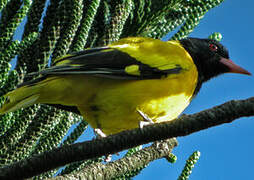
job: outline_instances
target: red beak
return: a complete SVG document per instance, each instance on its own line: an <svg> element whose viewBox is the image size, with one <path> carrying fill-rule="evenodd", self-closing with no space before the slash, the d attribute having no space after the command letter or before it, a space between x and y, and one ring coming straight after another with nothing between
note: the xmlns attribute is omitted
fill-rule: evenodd
<svg viewBox="0 0 254 180"><path fill-rule="evenodd" d="M232 61L232 60L224 58L221 58L220 62L227 66L228 67L230 71L229 72L233 73L237 73L242 74L251 75L251 73L244 69L239 66Z"/></svg>

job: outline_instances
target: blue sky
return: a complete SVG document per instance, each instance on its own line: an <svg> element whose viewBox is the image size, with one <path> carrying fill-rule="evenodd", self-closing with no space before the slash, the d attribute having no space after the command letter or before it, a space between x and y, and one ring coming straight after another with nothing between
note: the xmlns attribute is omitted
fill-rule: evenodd
<svg viewBox="0 0 254 180"><path fill-rule="evenodd" d="M161 180L176 179L184 166L186 160L193 151L200 150L201 156L190 177L190 180L223 180L228 179L233 180L246 179L254 179L253 171L254 169L253 163L254 159L254 144L252 140L254 136L253 128L254 124L253 117L249 118L242 118L232 123L211 128L182 138L178 138L179 146L172 151L178 158L177 162L173 164L168 163L165 159L158 160L153 162L135 178L136 180L151 179L159 179ZM214 32L220 32L223 36L221 43L225 45L228 49L232 60L249 71L254 74L253 40L254 26L253 22L254 14L253 8L254 6L254 1L231 1L227 0L219 6L208 12L198 26L190 36L205 38ZM204 84L200 92L184 113L190 114L218 105L233 99L244 99L254 95L254 77L235 74L225 74Z"/></svg>
<svg viewBox="0 0 254 180"><path fill-rule="evenodd" d="M190 177L191 180L223 180L228 179L232 180L245 179L253 179L253 172L254 168L252 164L254 160L254 144L251 137L254 137L253 124L254 126L253 118L243 118L230 124L227 124L212 128L184 137L178 138L179 146L172 151L178 158L177 162L173 164L168 163L165 159L158 160L153 162L134 179L138 180L149 179L159 179L161 180L176 179L181 172L186 160L192 152L199 150L201 153L201 157L194 169ZM254 25L253 23L254 13L253 9L254 5L254 1L231 1L227 0L220 5L207 13L201 22L191 35L193 37L205 38L214 32L220 32L223 36L221 43L225 45L229 50L230 58L235 62L249 71L254 75L253 43L254 39L252 35L254 31ZM218 105L233 99L243 99L253 96L254 88L254 77L235 74L226 74L204 84L200 92L184 113L191 114ZM91 130L85 133L87 139L87 134L91 134ZM79 140L84 140L84 137Z"/></svg>

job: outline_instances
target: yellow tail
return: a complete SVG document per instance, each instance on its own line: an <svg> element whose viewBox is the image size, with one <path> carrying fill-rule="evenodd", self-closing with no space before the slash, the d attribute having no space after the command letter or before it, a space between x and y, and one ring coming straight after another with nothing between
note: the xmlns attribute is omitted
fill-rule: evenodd
<svg viewBox="0 0 254 180"><path fill-rule="evenodd" d="M4 95L5 101L1 108L0 109L0 114L4 114L9 112L14 111L18 109L27 107L32 105L36 103L36 101L39 97L38 91L39 87L35 85L29 85L27 86L23 86Z"/></svg>
<svg viewBox="0 0 254 180"><path fill-rule="evenodd" d="M85 85L91 83L90 80L85 78L81 75L73 76L69 76L66 75L62 76L45 77L43 76L33 80L26 82L16 89L4 95L5 101L0 110L0 114L2 114L17 110L18 109L27 107L36 104L40 103L47 104L59 104L69 106L75 106L81 101L80 98L87 98L86 94L81 97L76 95L74 97L73 94L85 94L83 93L89 86ZM83 79L84 83L80 83L80 79ZM72 87L75 85L75 88Z"/></svg>

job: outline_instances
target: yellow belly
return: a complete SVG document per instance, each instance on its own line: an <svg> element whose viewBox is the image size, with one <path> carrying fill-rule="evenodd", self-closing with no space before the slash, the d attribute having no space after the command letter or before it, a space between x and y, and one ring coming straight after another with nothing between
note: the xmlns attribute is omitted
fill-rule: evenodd
<svg viewBox="0 0 254 180"><path fill-rule="evenodd" d="M169 121L179 116L180 114L189 104L197 83L197 74L192 72L187 72L180 75L174 75L164 79L156 80L144 80L126 81L118 80L120 81L106 79L98 85L98 90L95 91L91 89L94 94L90 95L89 99L78 105L78 107L85 119L93 128L99 128L106 134L113 134L125 130L139 127L139 122L144 120L137 111L138 109L144 113L155 122Z"/></svg>
<svg viewBox="0 0 254 180"><path fill-rule="evenodd" d="M169 121L179 116L182 111L187 107L191 99L197 83L197 72L195 67L193 65L193 68L179 74L171 75L166 78L161 79L143 80L119 80L82 75L70 76L66 75L61 77L52 77L52 79L48 78L46 88L41 90L41 96L38 102L41 103L50 103L77 106L85 120L94 128L99 128L106 134L113 134L125 130L139 127L139 122L144 120L137 111L138 109L151 118L156 123L165 121Z"/></svg>

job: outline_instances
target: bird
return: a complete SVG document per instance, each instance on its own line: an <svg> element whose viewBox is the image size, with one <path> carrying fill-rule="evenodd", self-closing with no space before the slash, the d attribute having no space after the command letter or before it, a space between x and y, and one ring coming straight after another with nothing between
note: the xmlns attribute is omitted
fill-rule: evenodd
<svg viewBox="0 0 254 180"><path fill-rule="evenodd" d="M227 49L220 42L211 39L193 38L190 37L179 40L175 40L163 41L156 39L145 37L127 37L105 46L85 49L83 51L71 53L59 58L52 60L51 66L38 72L31 73L30 75L37 75L37 78L20 84L16 89L4 95L5 101L0 110L0 114L4 114L39 103L46 104L65 110L82 115L87 122L103 136L114 134L126 130L137 128L141 126L141 122L158 123L173 120L178 117L198 93L203 83L219 75L226 73L237 73L251 75L251 73L239 66L229 59L229 54Z"/></svg>

